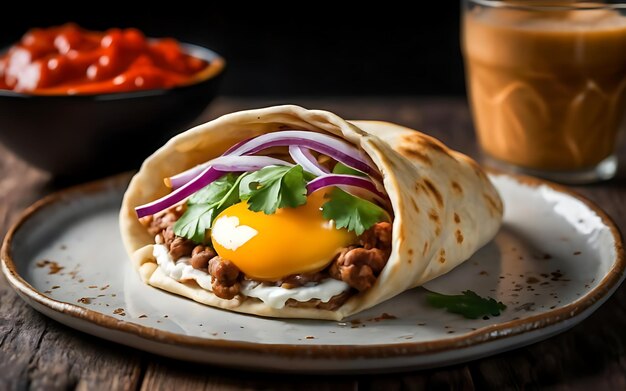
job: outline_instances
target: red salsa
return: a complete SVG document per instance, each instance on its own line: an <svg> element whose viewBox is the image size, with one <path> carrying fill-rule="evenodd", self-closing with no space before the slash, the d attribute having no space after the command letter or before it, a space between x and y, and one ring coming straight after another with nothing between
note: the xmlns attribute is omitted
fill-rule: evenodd
<svg viewBox="0 0 626 391"><path fill-rule="evenodd" d="M177 41L171 38L159 39L147 39L142 32L134 28L120 29L115 28L103 32L89 31L71 23L56 27L30 30L0 58L0 89L4 89L36 94L93 94L169 88L190 83L202 76L211 65L205 60L186 54Z"/></svg>

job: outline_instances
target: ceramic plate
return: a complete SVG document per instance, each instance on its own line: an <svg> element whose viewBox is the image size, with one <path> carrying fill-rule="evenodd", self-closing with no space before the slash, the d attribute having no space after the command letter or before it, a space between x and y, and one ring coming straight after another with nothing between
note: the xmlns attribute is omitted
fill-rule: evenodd
<svg viewBox="0 0 626 391"><path fill-rule="evenodd" d="M109 340L170 357L229 366L278 371L311 372L331 372L386 371L437 366L468 360L514 348L547 338L577 324L601 305L623 280L625 266L620 236L612 221L596 206L563 188L532 179L492 173L491 178L503 197L506 209L503 227L495 239L450 273L427 284L428 289L449 294L468 289L504 302L508 306L501 316L471 320L426 305L424 288L414 289L342 322L268 319L214 309L144 285L132 268L122 246L117 223L118 209L129 177L118 177L70 189L47 197L28 209L6 236L2 253L2 270L20 296L37 310L66 325Z"/></svg>

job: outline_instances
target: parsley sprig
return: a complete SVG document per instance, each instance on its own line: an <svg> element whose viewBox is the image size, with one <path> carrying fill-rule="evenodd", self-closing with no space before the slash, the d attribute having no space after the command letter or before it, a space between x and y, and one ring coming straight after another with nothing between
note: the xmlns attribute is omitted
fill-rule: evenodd
<svg viewBox="0 0 626 391"><path fill-rule="evenodd" d="M364 173L360 171L347 166L340 162L338 162L334 167L332 171L333 171L334 174L345 174L350 175L361 176L365 177L368 176Z"/></svg>
<svg viewBox="0 0 626 391"><path fill-rule="evenodd" d="M189 198L186 211L174 225L173 230L176 235L189 239L197 243L206 243L206 230L210 228L215 217L223 210L239 201L239 184L242 177L229 173L201 189Z"/></svg>
<svg viewBox="0 0 626 391"><path fill-rule="evenodd" d="M330 193L329 197L329 201L322 206L323 215L325 219L334 220L336 228L345 228L359 235L376 223L382 221L387 220L387 212L379 206L371 202L352 195L338 188L334 188Z"/></svg>
<svg viewBox="0 0 626 391"><path fill-rule="evenodd" d="M262 211L266 214L274 214L277 208L291 207L293 208L305 204L307 191L303 168L298 165L292 167L284 166L274 166L266 167L258 171L245 175L241 182L239 194L241 199L248 201L249 209L256 212Z"/></svg>
<svg viewBox="0 0 626 391"><path fill-rule="evenodd" d="M388 214L384 209L371 202L352 195L338 188L334 188L330 194L330 200L322 206L324 218L335 221L336 228L345 228L360 235L366 230L378 222L388 220ZM361 176L368 176L362 172L347 166L339 161L333 168L333 174L343 174Z"/></svg>
<svg viewBox="0 0 626 391"><path fill-rule="evenodd" d="M448 312L459 314L470 319L476 319L480 317L491 315L492 316L499 316L501 312L505 310L506 306L502 302L498 302L492 298L484 298L470 290L466 290L460 295L446 295L433 292L429 292L426 297L428 304L437 308L445 308Z"/></svg>

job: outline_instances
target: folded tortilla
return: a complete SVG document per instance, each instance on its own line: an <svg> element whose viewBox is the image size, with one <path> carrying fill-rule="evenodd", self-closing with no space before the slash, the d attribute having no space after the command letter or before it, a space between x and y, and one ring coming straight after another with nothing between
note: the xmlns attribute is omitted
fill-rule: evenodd
<svg viewBox="0 0 626 391"><path fill-rule="evenodd" d="M294 105L285 105L229 114L179 134L148 158L133 178L125 194L120 214L120 228L124 244L143 281L153 286L211 306L260 316L340 320L391 298L408 289L419 286L451 270L467 259L482 246L494 237L501 223L503 207L498 193L476 162L462 154L451 150L435 139L417 131L389 123L369 121L346 121L328 111L308 110ZM194 281L182 283L167 276L160 270L152 253L154 239L140 223L134 210L136 206L152 201L171 192L163 183L163 178L169 177L220 155L237 142L262 134L287 129L305 130L332 134L353 143L367 153L384 176L383 183L394 211L392 252L386 265L372 288L352 296L340 307L333 311L311 308L285 307L280 309L272 308L257 300L238 297L226 301L199 287Z"/></svg>

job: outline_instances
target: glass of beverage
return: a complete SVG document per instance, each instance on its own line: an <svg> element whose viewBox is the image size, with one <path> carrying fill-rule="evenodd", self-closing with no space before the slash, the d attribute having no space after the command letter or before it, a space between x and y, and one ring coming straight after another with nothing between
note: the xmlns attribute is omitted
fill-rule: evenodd
<svg viewBox="0 0 626 391"><path fill-rule="evenodd" d="M535 0L518 1L463 0L462 44L469 98L480 145L488 160L531 174L566 183L584 183L612 178L618 168L615 152L619 131L623 123L626 105L626 3L586 2L567 0Z"/></svg>

